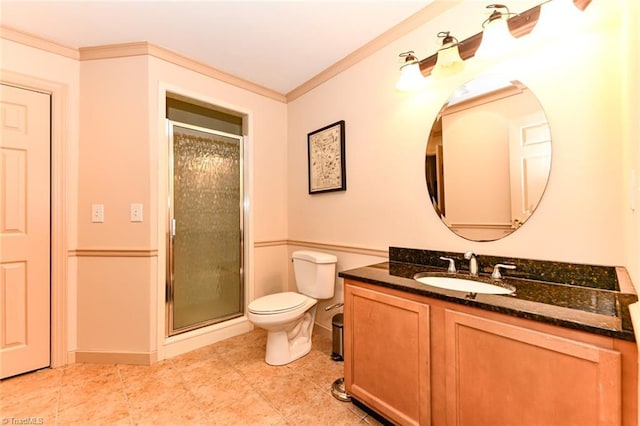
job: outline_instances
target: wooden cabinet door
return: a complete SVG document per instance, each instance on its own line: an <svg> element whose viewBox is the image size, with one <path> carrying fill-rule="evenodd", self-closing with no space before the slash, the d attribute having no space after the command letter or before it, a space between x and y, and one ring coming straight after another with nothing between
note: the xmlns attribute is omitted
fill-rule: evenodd
<svg viewBox="0 0 640 426"><path fill-rule="evenodd" d="M519 425L569 426L574 425L619 425L621 421L621 353L588 344L451 310L445 310L445 330L447 417L448 425Z"/></svg>
<svg viewBox="0 0 640 426"><path fill-rule="evenodd" d="M429 309L427 305L365 289L345 285L344 326L345 351L345 380L347 392L359 400L397 424L408 425L430 425L429 320Z"/></svg>

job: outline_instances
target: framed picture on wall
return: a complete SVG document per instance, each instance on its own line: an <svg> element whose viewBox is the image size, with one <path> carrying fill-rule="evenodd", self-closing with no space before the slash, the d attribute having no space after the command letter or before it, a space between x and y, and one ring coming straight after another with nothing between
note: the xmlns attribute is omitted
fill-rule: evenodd
<svg viewBox="0 0 640 426"><path fill-rule="evenodd" d="M309 194L324 192L346 190L345 145L345 121L342 120L324 127L308 134L308 174Z"/></svg>

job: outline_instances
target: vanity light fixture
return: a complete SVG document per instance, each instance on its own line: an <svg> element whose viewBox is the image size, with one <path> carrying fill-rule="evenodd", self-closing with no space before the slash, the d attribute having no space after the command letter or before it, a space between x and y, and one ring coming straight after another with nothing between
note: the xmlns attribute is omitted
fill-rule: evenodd
<svg viewBox="0 0 640 426"><path fill-rule="evenodd" d="M487 6L488 9L494 9L488 19L483 22L482 42L474 55L480 59L492 59L507 53L513 50L517 40L511 35L507 21L512 16L507 6L500 4L492 4Z"/></svg>
<svg viewBox="0 0 640 426"><path fill-rule="evenodd" d="M449 31L438 32L438 37L443 39L442 46L437 53L437 60L432 72L433 77L439 79L446 78L456 74L464 70L465 64L463 60L460 56L458 45L460 44L456 38L450 35Z"/></svg>
<svg viewBox="0 0 640 426"><path fill-rule="evenodd" d="M486 7L495 9L489 18L483 23L484 31L473 35L459 42L456 41L456 48L459 52L459 56L463 61L475 56L482 56L481 47L488 49L493 43L489 39L493 38L492 32L497 29L505 35L505 39L497 44L504 50L517 44L516 39L531 33L538 25L539 20L549 20L544 15L552 14L554 19L563 19L557 15L566 13L559 10L561 5L564 11L570 10L566 16L575 15L575 11L571 7L573 2L573 8L584 11L593 0L547 0L538 5L518 14L510 13L506 6L498 4L490 5ZM413 81L417 87L423 87L427 84L424 78L435 72L435 68L440 57L442 47L438 52L419 61L413 54L413 50L399 55L405 58L405 64L401 67L402 73L401 79L396 86L399 90L410 90L413 86L410 82ZM568 22L564 21L561 25L564 29ZM505 13L498 9L506 9ZM497 28L491 28L495 23ZM407 78L409 83L404 83ZM487 56L491 56L490 52Z"/></svg>
<svg viewBox="0 0 640 426"><path fill-rule="evenodd" d="M420 70L420 62L416 56L415 56L413 51L408 51L400 54L400 58L405 58L404 63L401 67L401 75L399 80L396 85L396 88L401 91L408 91L417 90L425 86L425 79Z"/></svg>

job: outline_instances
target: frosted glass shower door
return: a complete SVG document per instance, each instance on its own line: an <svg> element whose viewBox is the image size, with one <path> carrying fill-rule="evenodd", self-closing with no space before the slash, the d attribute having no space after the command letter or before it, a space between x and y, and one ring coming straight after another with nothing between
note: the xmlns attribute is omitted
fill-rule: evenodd
<svg viewBox="0 0 640 426"><path fill-rule="evenodd" d="M240 316L243 309L242 244L242 137L170 121L170 167L171 171L168 273L168 334L172 335Z"/></svg>

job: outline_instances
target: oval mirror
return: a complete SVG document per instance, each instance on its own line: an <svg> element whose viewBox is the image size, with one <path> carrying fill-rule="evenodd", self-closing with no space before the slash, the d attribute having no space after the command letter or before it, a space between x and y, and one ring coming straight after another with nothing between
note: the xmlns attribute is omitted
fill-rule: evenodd
<svg viewBox="0 0 640 426"><path fill-rule="evenodd" d="M520 82L492 77L481 77L467 83L455 90L441 110L434 123L428 140L426 154L426 180L431 202L443 222L457 235L473 241L493 241L510 234L520 227L532 214L538 205L548 181L551 161L551 137L548 122L540 103L532 92Z"/></svg>

